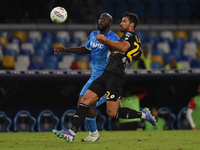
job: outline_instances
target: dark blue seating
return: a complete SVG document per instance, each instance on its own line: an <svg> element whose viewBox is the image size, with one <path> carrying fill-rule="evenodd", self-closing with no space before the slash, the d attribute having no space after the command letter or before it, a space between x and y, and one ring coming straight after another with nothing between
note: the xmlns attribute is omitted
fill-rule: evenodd
<svg viewBox="0 0 200 150"><path fill-rule="evenodd" d="M104 129L104 128L106 121L106 117L103 115L101 113L98 109L95 109L95 110L97 114L96 123L97 123L97 127L98 131L103 131ZM84 127L87 132L88 130L88 126L86 120L84 123Z"/></svg>
<svg viewBox="0 0 200 150"><path fill-rule="evenodd" d="M186 116L187 111L187 107L183 107L179 112L177 118L177 125L178 129L191 129L191 126Z"/></svg>
<svg viewBox="0 0 200 150"><path fill-rule="evenodd" d="M39 62L31 62L29 68L27 69L32 70L42 70L43 68L42 64Z"/></svg>
<svg viewBox="0 0 200 150"><path fill-rule="evenodd" d="M11 119L7 117L5 113L2 111L0 111L0 132L10 132L10 127L12 123Z"/></svg>
<svg viewBox="0 0 200 150"><path fill-rule="evenodd" d="M174 129L174 124L176 120L176 116L172 113L170 109L166 107L161 107L158 111L158 117L160 117L164 119L165 121L165 130L174 130L175 128Z"/></svg>
<svg viewBox="0 0 200 150"><path fill-rule="evenodd" d="M154 69L161 69L162 67L160 63L158 62L151 62L151 68Z"/></svg>
<svg viewBox="0 0 200 150"><path fill-rule="evenodd" d="M34 129L36 123L36 119L33 117L32 116L29 112L25 110L22 110L18 112L14 118L14 131L19 131L28 132L32 132L36 131Z"/></svg>
<svg viewBox="0 0 200 150"><path fill-rule="evenodd" d="M43 110L39 115L37 119L37 123L38 131L41 132L51 132L53 128L54 129L57 129L58 123L59 125L59 121L58 116L57 118L51 110Z"/></svg>
<svg viewBox="0 0 200 150"><path fill-rule="evenodd" d="M46 56L44 64L44 69L48 69L53 70L51 69L55 70L58 69L58 57L55 55L48 55L50 56Z"/></svg>
<svg viewBox="0 0 200 150"><path fill-rule="evenodd" d="M66 48L68 45L66 39L67 38L55 38L54 43L63 43Z"/></svg>
<svg viewBox="0 0 200 150"><path fill-rule="evenodd" d="M28 38L27 41L27 43L32 43L35 49L36 48L39 46L39 42L37 38Z"/></svg>
<svg viewBox="0 0 200 150"><path fill-rule="evenodd" d="M6 49L3 51L3 55L9 55L14 56L16 62L17 60L17 51L15 50Z"/></svg>

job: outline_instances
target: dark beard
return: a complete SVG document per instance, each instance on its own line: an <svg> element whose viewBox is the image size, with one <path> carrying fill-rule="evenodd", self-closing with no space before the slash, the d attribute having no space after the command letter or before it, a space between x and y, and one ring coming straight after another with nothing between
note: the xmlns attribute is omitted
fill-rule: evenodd
<svg viewBox="0 0 200 150"><path fill-rule="evenodd" d="M101 28L100 29L98 24L97 29L102 32L103 31L107 30L108 29L108 25L105 26Z"/></svg>

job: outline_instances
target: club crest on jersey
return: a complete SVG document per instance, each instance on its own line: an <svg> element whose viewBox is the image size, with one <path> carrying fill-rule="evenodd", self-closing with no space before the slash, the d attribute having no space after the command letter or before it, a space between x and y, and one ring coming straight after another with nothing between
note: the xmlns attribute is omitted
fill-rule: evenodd
<svg viewBox="0 0 200 150"><path fill-rule="evenodd" d="M99 43L96 43L91 41L90 44L90 46L94 48L99 47L101 50L103 48L103 44Z"/></svg>

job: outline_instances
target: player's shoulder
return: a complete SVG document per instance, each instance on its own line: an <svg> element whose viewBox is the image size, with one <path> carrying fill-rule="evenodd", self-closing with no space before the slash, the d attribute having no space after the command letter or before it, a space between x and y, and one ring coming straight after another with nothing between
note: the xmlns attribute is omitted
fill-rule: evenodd
<svg viewBox="0 0 200 150"><path fill-rule="evenodd" d="M93 31L90 33L90 36L94 36L98 34L100 32L97 30Z"/></svg>

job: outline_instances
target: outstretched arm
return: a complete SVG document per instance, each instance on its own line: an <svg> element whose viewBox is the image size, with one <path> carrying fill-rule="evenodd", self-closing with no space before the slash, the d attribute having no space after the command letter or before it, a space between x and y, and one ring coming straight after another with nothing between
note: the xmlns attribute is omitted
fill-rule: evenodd
<svg viewBox="0 0 200 150"><path fill-rule="evenodd" d="M78 54L88 54L91 52L84 46L80 46L82 47L72 48L58 47L54 49L54 54L56 54L57 56L58 52L60 52L64 54L67 52Z"/></svg>

